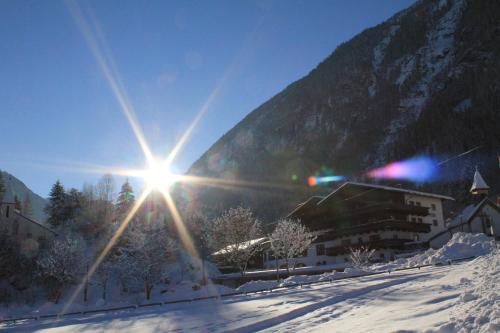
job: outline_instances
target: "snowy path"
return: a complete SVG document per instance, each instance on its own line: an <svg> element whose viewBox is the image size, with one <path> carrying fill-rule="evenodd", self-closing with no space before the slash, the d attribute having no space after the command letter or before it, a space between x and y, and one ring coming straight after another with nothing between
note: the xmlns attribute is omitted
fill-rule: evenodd
<svg viewBox="0 0 500 333"><path fill-rule="evenodd" d="M471 262L458 265L423 268L419 271L409 271L334 282L330 284L314 285L262 294L243 296L158 307L114 314L101 314L83 317L41 321L0 327L15 332L33 331L38 332L96 332L109 331L172 332L195 331L211 332L234 331L240 332L271 331L304 331L353 332L411 330L437 327L449 321L450 312L464 288L463 279L471 279L474 272Z"/></svg>

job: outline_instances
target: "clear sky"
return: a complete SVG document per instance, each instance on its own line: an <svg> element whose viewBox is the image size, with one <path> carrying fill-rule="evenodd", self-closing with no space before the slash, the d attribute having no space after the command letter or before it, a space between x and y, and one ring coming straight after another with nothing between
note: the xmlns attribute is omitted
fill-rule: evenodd
<svg viewBox="0 0 500 333"><path fill-rule="evenodd" d="M205 114L173 164L176 172L185 172L197 158L247 114L291 83L305 75L332 52L338 44L346 41L366 28L376 25L411 4L414 0L315 1L155 1L79 1L85 19L98 23L106 47L149 144L158 156L166 155L217 87ZM0 135L1 144L0 168L13 174L40 195L46 196L57 178L66 186L80 188L84 182L95 182L100 175L84 171L91 165L143 167L144 160L139 146L104 75L66 3L57 1L3 0L0 4Z"/></svg>

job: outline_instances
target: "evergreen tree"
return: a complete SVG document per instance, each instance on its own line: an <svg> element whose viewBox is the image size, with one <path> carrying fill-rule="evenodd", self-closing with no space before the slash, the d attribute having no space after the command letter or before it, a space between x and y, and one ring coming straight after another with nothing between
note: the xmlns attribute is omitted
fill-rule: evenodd
<svg viewBox="0 0 500 333"><path fill-rule="evenodd" d="M26 193L23 203L22 210L23 215L27 216L28 217L32 217L33 213L32 207L31 200L29 193Z"/></svg>
<svg viewBox="0 0 500 333"><path fill-rule="evenodd" d="M45 209L48 216L48 221L52 226L56 227L60 225L65 221L66 209L66 195L63 186L58 179L53 186L50 193L49 202Z"/></svg>
<svg viewBox="0 0 500 333"><path fill-rule="evenodd" d="M135 200L132 187L127 179L123 185L122 186L117 199L116 207L117 217L120 218L124 216L132 206L134 204Z"/></svg>
<svg viewBox="0 0 500 333"><path fill-rule="evenodd" d="M4 197L5 192L6 190L3 178L3 173L0 169L0 202L2 202Z"/></svg>
<svg viewBox="0 0 500 333"><path fill-rule="evenodd" d="M21 200L20 202L18 195L17 197L17 193L14 197L14 201L15 207L16 210L21 211L22 209Z"/></svg>

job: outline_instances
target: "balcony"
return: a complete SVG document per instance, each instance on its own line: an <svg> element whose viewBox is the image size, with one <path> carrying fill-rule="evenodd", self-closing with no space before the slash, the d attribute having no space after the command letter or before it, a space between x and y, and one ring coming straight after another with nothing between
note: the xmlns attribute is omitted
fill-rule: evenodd
<svg viewBox="0 0 500 333"><path fill-rule="evenodd" d="M417 223L404 220L399 220L387 219L378 221L366 223L344 228L334 228L332 230L320 235L317 240L321 241L332 240L337 238L359 234L388 230L403 231L421 233L428 233L431 229L431 225L426 223Z"/></svg>
<svg viewBox="0 0 500 333"><path fill-rule="evenodd" d="M410 239L381 239L365 242L349 245L343 245L334 247L326 248L326 255L331 256L346 254L350 253L350 249L356 249L361 247L365 247L371 249L389 248L394 249L403 249L405 244L413 241Z"/></svg>
<svg viewBox="0 0 500 333"><path fill-rule="evenodd" d="M388 202L384 203L378 203L359 208L354 209L348 213L337 216L335 217L338 219L357 217L368 215L371 216L378 214L388 213L409 215L426 216L429 214L429 209L425 207L405 204L401 203Z"/></svg>

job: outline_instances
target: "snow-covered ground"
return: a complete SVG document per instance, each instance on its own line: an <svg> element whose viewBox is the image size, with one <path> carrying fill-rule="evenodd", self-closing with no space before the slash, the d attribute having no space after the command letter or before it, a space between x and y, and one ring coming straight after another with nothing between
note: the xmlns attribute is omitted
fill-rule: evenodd
<svg viewBox="0 0 500 333"><path fill-rule="evenodd" d="M135 331L146 332L203 331L218 332L233 330L240 332L269 331L365 332L370 331L392 332L399 331L456 332L498 332L500 328L500 314L499 281L500 254L497 250L492 253L464 263L451 265L426 267L418 270L396 272L379 275L332 282L244 296L236 296L214 300L199 301L185 304L174 304L111 314L99 314L65 318L58 320L44 320L13 324L3 324L0 328L15 332L103 332Z"/></svg>

